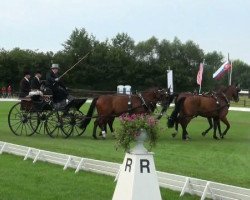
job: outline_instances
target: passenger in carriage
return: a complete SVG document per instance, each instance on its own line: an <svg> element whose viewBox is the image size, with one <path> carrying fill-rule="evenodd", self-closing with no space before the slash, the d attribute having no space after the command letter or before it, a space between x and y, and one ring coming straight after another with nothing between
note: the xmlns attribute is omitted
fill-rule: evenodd
<svg viewBox="0 0 250 200"><path fill-rule="evenodd" d="M41 80L42 74L40 70L37 70L35 73L35 75L31 81L31 90L41 90Z"/></svg>
<svg viewBox="0 0 250 200"><path fill-rule="evenodd" d="M57 103L62 102L62 101L67 99L68 95L68 93L65 86L64 86L60 80L58 73L59 73L59 69L60 69L58 64L52 64L51 70L46 74L46 86L50 88L52 90L53 94L53 99L54 103Z"/></svg>
<svg viewBox="0 0 250 200"><path fill-rule="evenodd" d="M30 79L31 77L30 72L26 71L24 72L24 76L20 83L20 89L19 98L23 98L29 95L29 93L31 89L30 84Z"/></svg>

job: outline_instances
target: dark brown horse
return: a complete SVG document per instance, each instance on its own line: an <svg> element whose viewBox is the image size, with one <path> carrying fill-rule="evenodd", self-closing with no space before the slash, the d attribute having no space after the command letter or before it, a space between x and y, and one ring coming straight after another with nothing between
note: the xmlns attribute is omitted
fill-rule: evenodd
<svg viewBox="0 0 250 200"><path fill-rule="evenodd" d="M113 130L112 125L115 117L117 117L124 113L137 114L146 113L150 113L154 112L157 103L161 103L165 105L170 104L168 100L170 99L168 95L165 90L160 89L156 88L152 88L141 93L134 95L123 95L119 94L107 95L102 95L94 99L91 104L85 120L83 120L82 124L82 128L86 128L90 122L93 115L94 109L96 108L98 115L94 123L93 136L97 140L96 131L98 125L102 130L103 139L106 135L106 127L108 123L112 133Z"/></svg>
<svg viewBox="0 0 250 200"><path fill-rule="evenodd" d="M204 136L214 127L214 131L216 131L217 126L218 128L218 129L221 136L221 130L219 121L216 125L214 122L213 118L209 117L207 117L207 119L209 126L206 130L202 132L203 137ZM179 100L185 97L195 96L199 95L199 94L188 92L184 92L177 94L175 100L175 106ZM176 137L176 136L178 132L178 125L179 123L176 119L175 124L175 133L172 133L172 136L175 137ZM202 96L207 96L205 97L209 96L214 97L216 100L215 92L207 92L209 93L202 94Z"/></svg>
<svg viewBox="0 0 250 200"><path fill-rule="evenodd" d="M216 139L219 139L216 135L216 129L220 120L226 125L226 130L225 128L224 132L220 135L222 139L226 134L230 127L230 125L226 117L230 104L230 100L239 101L239 97L238 94L240 90L238 86L232 85L227 87L216 93L216 97L208 96L202 96L198 95L185 97L179 99L174 110L171 115L168 121L168 127L173 127L175 122L177 121L181 124L183 132L182 133L182 137L184 140L188 139L188 133L186 129L189 123L194 117L199 116L210 118L214 118L215 129L213 137Z"/></svg>

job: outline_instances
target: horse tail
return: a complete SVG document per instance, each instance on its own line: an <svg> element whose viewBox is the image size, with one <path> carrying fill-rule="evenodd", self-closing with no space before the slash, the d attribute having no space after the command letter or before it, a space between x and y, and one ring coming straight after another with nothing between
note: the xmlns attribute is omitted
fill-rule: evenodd
<svg viewBox="0 0 250 200"><path fill-rule="evenodd" d="M183 97L181 98L175 103L175 107L170 117L169 117L167 125L168 125L168 128L173 128L175 123L176 123L177 119L177 117L179 113L186 98L187 97Z"/></svg>
<svg viewBox="0 0 250 200"><path fill-rule="evenodd" d="M90 122L92 118L96 105L96 103L98 99L98 97L97 97L93 99L90 106L85 119L83 119L83 120L80 127L83 129L87 129L86 128Z"/></svg>

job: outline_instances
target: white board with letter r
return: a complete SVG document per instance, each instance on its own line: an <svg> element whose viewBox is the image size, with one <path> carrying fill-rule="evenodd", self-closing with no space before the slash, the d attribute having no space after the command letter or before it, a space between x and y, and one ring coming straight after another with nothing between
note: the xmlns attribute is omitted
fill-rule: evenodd
<svg viewBox="0 0 250 200"><path fill-rule="evenodd" d="M162 200L161 196L159 186L152 153L141 155L126 153L123 163L121 166L117 183L114 194L112 200Z"/></svg>

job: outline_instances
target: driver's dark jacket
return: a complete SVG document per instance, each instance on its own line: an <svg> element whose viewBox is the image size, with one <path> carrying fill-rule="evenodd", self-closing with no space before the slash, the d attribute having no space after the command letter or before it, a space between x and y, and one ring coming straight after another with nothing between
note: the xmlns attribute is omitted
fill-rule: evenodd
<svg viewBox="0 0 250 200"><path fill-rule="evenodd" d="M55 79L59 77L56 73L55 75L51 69L46 75L46 87L48 87L52 90L53 94L53 98L55 103L59 102L67 98L68 94L66 89L64 85L59 81L55 81Z"/></svg>

